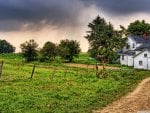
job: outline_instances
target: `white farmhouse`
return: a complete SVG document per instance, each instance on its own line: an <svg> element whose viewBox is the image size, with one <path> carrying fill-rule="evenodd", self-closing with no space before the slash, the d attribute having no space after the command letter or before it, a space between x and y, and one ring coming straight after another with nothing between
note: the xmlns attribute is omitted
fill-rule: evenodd
<svg viewBox="0 0 150 113"><path fill-rule="evenodd" d="M123 48L120 53L121 54L120 59L121 66L122 65L132 66L137 69L141 69L150 70L150 37L144 36L133 36L131 35L127 37L126 46L124 47Z"/></svg>

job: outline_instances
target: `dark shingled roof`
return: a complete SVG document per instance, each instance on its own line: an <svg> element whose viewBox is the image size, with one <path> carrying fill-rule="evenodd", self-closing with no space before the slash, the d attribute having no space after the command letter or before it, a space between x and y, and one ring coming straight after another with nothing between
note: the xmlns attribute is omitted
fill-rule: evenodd
<svg viewBox="0 0 150 113"><path fill-rule="evenodd" d="M140 36L130 35L128 36L132 38L130 39L132 39L137 43L150 44L150 36L144 37L145 36Z"/></svg>
<svg viewBox="0 0 150 113"><path fill-rule="evenodd" d="M129 55L135 55L135 51L134 50L130 50L128 51L123 52L120 54Z"/></svg>
<svg viewBox="0 0 150 113"><path fill-rule="evenodd" d="M147 50L145 49L150 50L150 44L144 44L139 47L134 50L136 51L140 51L145 50Z"/></svg>

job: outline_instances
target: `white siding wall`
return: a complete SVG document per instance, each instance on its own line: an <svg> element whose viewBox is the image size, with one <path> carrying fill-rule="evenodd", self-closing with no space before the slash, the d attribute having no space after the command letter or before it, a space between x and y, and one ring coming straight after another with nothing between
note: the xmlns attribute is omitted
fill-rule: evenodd
<svg viewBox="0 0 150 113"><path fill-rule="evenodd" d="M129 36L126 42L126 46L124 48L123 46L123 51L134 50L138 47L142 45L143 44L137 43L130 37ZM131 46L129 47L131 48L127 49L127 45ZM134 44L134 48L133 46Z"/></svg>
<svg viewBox="0 0 150 113"><path fill-rule="evenodd" d="M123 46L123 51L134 50L136 48L136 44L135 41L128 37L128 40L126 42L126 46L124 48ZM127 44L128 45L131 47L128 49L127 48ZM133 49L133 43L135 47Z"/></svg>
<svg viewBox="0 0 150 113"><path fill-rule="evenodd" d="M148 70L150 70L150 56L148 59Z"/></svg>
<svg viewBox="0 0 150 113"><path fill-rule="evenodd" d="M122 54L120 57L120 61L121 65L128 65L128 56L124 55L124 61L122 58Z"/></svg>
<svg viewBox="0 0 150 113"><path fill-rule="evenodd" d="M141 43L137 43L136 46L136 48L142 45Z"/></svg>
<svg viewBox="0 0 150 113"><path fill-rule="evenodd" d="M124 65L133 66L133 56L130 56L124 55L124 59L123 61L122 56L121 54L120 61L121 65Z"/></svg>
<svg viewBox="0 0 150 113"><path fill-rule="evenodd" d="M136 48L136 42L129 37L128 39L128 43L127 41L128 45L130 45L130 49L128 50L135 50ZM133 47L133 45L134 45L134 46Z"/></svg>
<svg viewBox="0 0 150 113"><path fill-rule="evenodd" d="M146 69L150 68L150 63L148 62L150 62L149 58L150 56L150 52L146 51L140 54L134 58L134 68L141 69ZM140 66L139 61L142 61L143 65L141 65ZM146 57L144 57L144 53L145 54L149 55Z"/></svg>
<svg viewBox="0 0 150 113"><path fill-rule="evenodd" d="M133 56L128 56L127 60L128 58L128 66L133 66Z"/></svg>
<svg viewBox="0 0 150 113"><path fill-rule="evenodd" d="M142 51L136 51L135 53L136 55L140 53Z"/></svg>

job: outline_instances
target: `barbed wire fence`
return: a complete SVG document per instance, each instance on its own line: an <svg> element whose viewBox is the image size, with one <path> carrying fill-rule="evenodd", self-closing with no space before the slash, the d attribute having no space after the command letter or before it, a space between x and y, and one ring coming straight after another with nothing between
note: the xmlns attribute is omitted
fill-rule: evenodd
<svg viewBox="0 0 150 113"><path fill-rule="evenodd" d="M129 71L133 73L134 74L137 72L133 69L122 69L122 67L121 67L117 69L108 69L102 70L104 69L99 69L97 62L95 65L95 68L93 64L93 67L89 67L91 66L88 62L85 66L85 68L77 67L70 67L66 66L64 67L50 66L46 66L39 64L28 64L21 62L14 63L10 62L8 62L0 61L0 78L2 78L3 72L3 68L4 64L9 64L13 66L14 67L19 68L24 66L28 66L31 67L31 74L29 78L32 79L34 78L34 75L36 71L36 68L44 68L51 69L50 79L53 80L56 75L56 74L60 69L62 72L62 76L66 77L70 74L69 73L73 71L74 76L81 77L79 78L83 79L84 75L93 75L95 74L97 78L101 78L99 77L101 76L105 77L106 76L104 75L109 76L109 74L113 71L117 71L122 73L123 75L123 71L128 71L129 73Z"/></svg>

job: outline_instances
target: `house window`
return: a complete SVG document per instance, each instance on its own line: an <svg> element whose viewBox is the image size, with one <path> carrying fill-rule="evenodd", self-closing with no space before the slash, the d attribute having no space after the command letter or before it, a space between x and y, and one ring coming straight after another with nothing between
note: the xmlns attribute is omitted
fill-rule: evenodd
<svg viewBox="0 0 150 113"><path fill-rule="evenodd" d="M122 55L122 60L124 60L124 55Z"/></svg>
<svg viewBox="0 0 150 113"><path fill-rule="evenodd" d="M130 49L130 45L127 44L126 48L129 49Z"/></svg>
<svg viewBox="0 0 150 113"><path fill-rule="evenodd" d="M142 66L143 66L143 61L139 61L139 65Z"/></svg>
<svg viewBox="0 0 150 113"><path fill-rule="evenodd" d="M147 57L147 54L144 54L144 57Z"/></svg>
<svg viewBox="0 0 150 113"><path fill-rule="evenodd" d="M132 47L133 45L133 48L135 48L135 44L133 43Z"/></svg>

